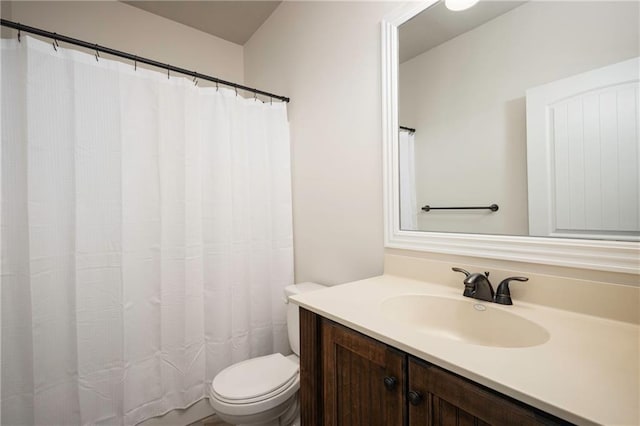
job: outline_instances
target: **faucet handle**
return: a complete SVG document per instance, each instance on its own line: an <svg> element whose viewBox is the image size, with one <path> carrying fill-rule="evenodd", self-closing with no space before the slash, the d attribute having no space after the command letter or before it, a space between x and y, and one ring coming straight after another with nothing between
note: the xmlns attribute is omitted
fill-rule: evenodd
<svg viewBox="0 0 640 426"><path fill-rule="evenodd" d="M452 271L459 272L465 274L466 277L468 277L472 274L471 273L461 268L456 267L452 267Z"/></svg>
<svg viewBox="0 0 640 426"><path fill-rule="evenodd" d="M519 281L524 282L528 281L528 277L510 277L501 281L496 291L494 302L499 304L508 305L513 305L512 300L510 295L509 282L512 281Z"/></svg>
<svg viewBox="0 0 640 426"><path fill-rule="evenodd" d="M475 284L468 284L467 282L467 278L473 275L469 272L461 268L456 267L452 267L452 271L459 272L465 274L465 289L463 293L463 296L469 297L473 297L476 291Z"/></svg>

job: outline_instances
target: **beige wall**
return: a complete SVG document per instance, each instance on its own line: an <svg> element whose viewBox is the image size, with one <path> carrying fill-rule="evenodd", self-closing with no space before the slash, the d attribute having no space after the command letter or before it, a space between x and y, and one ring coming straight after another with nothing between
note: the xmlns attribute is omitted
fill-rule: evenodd
<svg viewBox="0 0 640 426"><path fill-rule="evenodd" d="M418 205L480 205L499 204L501 210L496 214L476 212L442 212L418 213L418 226L421 230L523 235L528 235L525 92L529 88L638 56L638 2L529 2L400 65L400 121L403 125L417 128L415 153L416 159L416 188Z"/></svg>
<svg viewBox="0 0 640 426"><path fill-rule="evenodd" d="M242 83L244 79L243 54L243 47L117 1L2 1L2 18L106 46L177 66L224 79ZM3 29L3 37L15 37L17 33L13 30Z"/></svg>
<svg viewBox="0 0 640 426"><path fill-rule="evenodd" d="M363 2L283 2L245 46L245 74L247 84L290 96L289 115L291 126L292 153L294 234L296 280L335 284L377 275L383 272L383 238L380 68L380 20L399 3Z"/></svg>

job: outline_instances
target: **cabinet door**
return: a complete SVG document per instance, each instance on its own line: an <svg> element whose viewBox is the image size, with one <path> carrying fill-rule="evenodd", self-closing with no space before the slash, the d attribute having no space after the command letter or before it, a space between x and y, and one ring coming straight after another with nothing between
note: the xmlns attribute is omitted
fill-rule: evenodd
<svg viewBox="0 0 640 426"><path fill-rule="evenodd" d="M323 319L322 330L322 339L324 414L324 425L364 425L368 426L381 425L402 425L404 416L404 377L405 357L403 353L377 341L329 321Z"/></svg>
<svg viewBox="0 0 640 426"><path fill-rule="evenodd" d="M410 402L408 412L410 426L467 425L552 425L559 424L556 420L546 416L534 409L514 402L507 397L502 396L483 387L439 368L410 357L408 372L408 398Z"/></svg>

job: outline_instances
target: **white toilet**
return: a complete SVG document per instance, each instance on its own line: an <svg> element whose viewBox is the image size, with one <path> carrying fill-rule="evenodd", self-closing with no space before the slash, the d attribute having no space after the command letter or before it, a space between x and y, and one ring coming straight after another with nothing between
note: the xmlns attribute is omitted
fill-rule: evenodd
<svg viewBox="0 0 640 426"><path fill-rule="evenodd" d="M299 313L298 306L287 301L289 296L305 292L318 290L326 287L313 282L287 286L284 291L287 308L287 325L290 346L294 354L287 356L278 353L246 360L230 366L218 373L209 388L209 401L215 412L223 421L236 425L287 426L299 423L298 391L299 387Z"/></svg>

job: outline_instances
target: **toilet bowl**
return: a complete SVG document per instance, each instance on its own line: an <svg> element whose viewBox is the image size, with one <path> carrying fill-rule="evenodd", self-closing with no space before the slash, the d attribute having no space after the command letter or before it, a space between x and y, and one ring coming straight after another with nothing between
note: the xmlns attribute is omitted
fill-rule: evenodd
<svg viewBox="0 0 640 426"><path fill-rule="evenodd" d="M325 287L314 283L303 283L285 287L285 303L287 303L287 325L290 345L294 354L287 356L278 353L250 359L229 366L216 375L209 387L209 401L216 414L225 422L236 425L286 426L294 424L299 416L298 399L298 390L300 385L299 370L299 314L297 305L288 303L288 296L321 289Z"/></svg>

